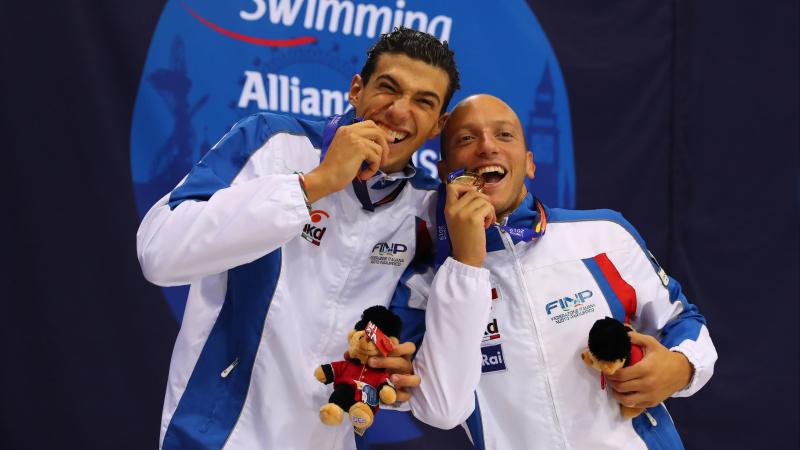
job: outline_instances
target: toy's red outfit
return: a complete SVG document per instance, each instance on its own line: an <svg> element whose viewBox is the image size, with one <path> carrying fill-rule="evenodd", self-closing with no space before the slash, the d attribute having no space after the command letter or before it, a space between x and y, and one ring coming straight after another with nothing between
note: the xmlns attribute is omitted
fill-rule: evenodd
<svg viewBox="0 0 800 450"><path fill-rule="evenodd" d="M326 376L326 384L334 382L334 392L329 400L346 410L355 402L362 401L372 407L373 411L377 411L379 402L378 393L381 387L388 382L389 373L382 369L376 369L365 366L355 359L344 361L338 361L322 365L323 370ZM369 386L360 386L358 382L368 385Z"/></svg>
<svg viewBox="0 0 800 450"><path fill-rule="evenodd" d="M384 369L376 369L365 366L356 360L349 361L339 361L328 364L333 368L334 377L333 381L334 385L345 383L351 384L355 386L354 380L362 381L378 389L381 384L385 383L389 375Z"/></svg>

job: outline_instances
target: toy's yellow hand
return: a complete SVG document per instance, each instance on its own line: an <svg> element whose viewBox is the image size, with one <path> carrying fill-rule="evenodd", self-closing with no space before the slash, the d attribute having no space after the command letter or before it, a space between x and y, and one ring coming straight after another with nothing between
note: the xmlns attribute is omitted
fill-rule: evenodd
<svg viewBox="0 0 800 450"><path fill-rule="evenodd" d="M323 367L317 367L314 372L314 375L316 379L320 382L324 384L326 381L326 377L322 368Z"/></svg>
<svg viewBox="0 0 800 450"><path fill-rule="evenodd" d="M380 398L382 403L387 404L394 404L397 399L397 393L395 389L390 386L384 386L380 391Z"/></svg>

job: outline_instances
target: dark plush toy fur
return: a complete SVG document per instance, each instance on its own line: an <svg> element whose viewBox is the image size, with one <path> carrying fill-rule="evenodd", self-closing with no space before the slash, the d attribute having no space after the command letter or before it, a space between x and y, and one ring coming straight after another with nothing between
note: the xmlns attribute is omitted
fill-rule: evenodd
<svg viewBox="0 0 800 450"><path fill-rule="evenodd" d="M402 322L399 316L398 316L383 306L376 305L369 308L364 311L360 320L355 324L354 329L357 330L364 330L370 321L377 325L387 336L399 336L402 326Z"/></svg>
<svg viewBox="0 0 800 450"><path fill-rule="evenodd" d="M324 384L334 383L334 390L329 399L329 403L322 406L320 410L320 420L327 425L337 425L342 422L345 411L349 414L351 422L357 433L362 434L372 423L378 407L378 398L385 404L395 403L397 392L388 379L389 374L383 369L377 369L366 366L367 359L372 356L381 356L380 350L366 335L365 330L369 322L375 324L396 346L399 342L397 338L401 331L402 325L401 318L382 306L373 306L364 311L361 318L348 334L348 350L346 360L323 364L315 370L315 377Z"/></svg>
<svg viewBox="0 0 800 450"><path fill-rule="evenodd" d="M630 359L631 340L628 334L630 329L620 322L609 317L595 321L589 333L588 343L589 349L596 358L603 361L608 361L623 360L626 367Z"/></svg>

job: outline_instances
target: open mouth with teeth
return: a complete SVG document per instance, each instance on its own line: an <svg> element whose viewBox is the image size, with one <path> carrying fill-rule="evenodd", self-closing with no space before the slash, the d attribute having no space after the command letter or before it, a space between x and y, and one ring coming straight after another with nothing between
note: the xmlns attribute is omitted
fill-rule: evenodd
<svg viewBox="0 0 800 450"><path fill-rule="evenodd" d="M395 144L401 142L410 134L406 132L393 130L384 125L379 123L378 126L387 133L389 142L391 144Z"/></svg>
<svg viewBox="0 0 800 450"><path fill-rule="evenodd" d="M506 171L503 167L496 165L492 165L479 168L473 171L482 176L486 184L491 184L499 182L506 176Z"/></svg>

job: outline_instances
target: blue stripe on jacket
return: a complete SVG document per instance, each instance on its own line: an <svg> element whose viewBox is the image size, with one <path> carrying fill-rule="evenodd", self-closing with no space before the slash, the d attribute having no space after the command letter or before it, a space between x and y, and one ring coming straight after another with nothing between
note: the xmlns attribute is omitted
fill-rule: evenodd
<svg viewBox="0 0 800 450"><path fill-rule="evenodd" d="M282 252L278 249L253 262L230 269L227 274L227 287L223 305L195 365L164 436L163 449L197 449L220 448L224 445L238 420L247 395L256 355L270 303L280 276ZM307 136L314 147L320 147L323 122L311 122L269 113L262 113L247 117L236 124L194 167L183 184L171 192L169 206L173 209L185 200L206 201L218 190L228 187L253 154L271 137L278 133L287 133ZM235 366L224 378L221 373L235 362Z"/></svg>
<svg viewBox="0 0 800 450"><path fill-rule="evenodd" d="M613 318L622 323L625 323L626 315L625 308L621 301L612 288L608 280L605 276L594 258L587 258L582 260L585 265L597 283L604 296L612 314Z"/></svg>
<svg viewBox="0 0 800 450"><path fill-rule="evenodd" d="M226 295L222 308L201 352L165 434L162 449L199 449L222 448L239 417L246 397L255 360L269 306L279 279L281 264L281 251L278 249L251 263L229 270ZM220 374L236 360L237 364L225 378Z"/></svg>
<svg viewBox="0 0 800 450"><path fill-rule="evenodd" d="M655 421L656 425L652 425L650 420L644 412L638 416L632 419L632 426L636 432L644 442L648 449L657 450L684 450L683 444L672 420L663 404L660 404L646 410Z"/></svg>

